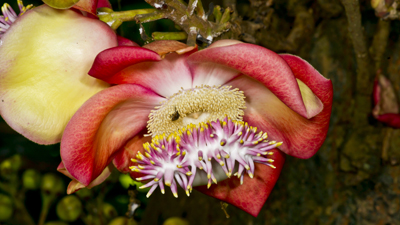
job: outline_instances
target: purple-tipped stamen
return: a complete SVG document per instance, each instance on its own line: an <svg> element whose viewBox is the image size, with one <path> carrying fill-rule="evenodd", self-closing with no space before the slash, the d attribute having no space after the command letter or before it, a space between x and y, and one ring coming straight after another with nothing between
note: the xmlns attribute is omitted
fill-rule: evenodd
<svg viewBox="0 0 400 225"><path fill-rule="evenodd" d="M156 187L160 186L161 192L164 193L164 184L170 187L174 196L177 197L177 184L185 190L187 195L191 192L197 169L203 170L207 175L207 184L209 188L213 182L217 184L217 180L213 172L213 161L217 162L229 179L230 178L237 162L238 164L238 170L234 175L240 179L242 185L244 174L247 173L251 179L254 177L255 167L255 163L260 163L275 168L272 164L274 160L266 157L273 154L270 150L280 146L283 142L267 141L267 134L262 132L257 133L257 128L249 126L247 123L240 121L232 121L226 117L223 121L218 120L207 124L203 123L196 126L191 124L169 136L163 135L159 135L153 138L151 143L144 144L145 154L139 152L132 161L140 165L129 167L132 171L141 173L145 175L136 179L140 181L145 180L149 180L148 184L144 184L141 188L152 187L147 195L149 197Z"/></svg>

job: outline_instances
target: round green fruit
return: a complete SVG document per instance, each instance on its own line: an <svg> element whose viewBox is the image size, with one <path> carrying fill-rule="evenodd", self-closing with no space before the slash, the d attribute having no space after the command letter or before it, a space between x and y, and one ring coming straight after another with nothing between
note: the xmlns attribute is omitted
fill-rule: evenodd
<svg viewBox="0 0 400 225"><path fill-rule="evenodd" d="M57 214L60 219L64 221L71 222L72 222L78 219L82 212L82 205L80 201L77 197L73 195L68 195L70 196L63 197L58 203L56 209Z"/></svg>

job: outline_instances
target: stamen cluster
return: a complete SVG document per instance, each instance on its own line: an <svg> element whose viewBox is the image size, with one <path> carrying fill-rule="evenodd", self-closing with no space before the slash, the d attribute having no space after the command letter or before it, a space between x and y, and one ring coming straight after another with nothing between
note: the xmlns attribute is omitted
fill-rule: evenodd
<svg viewBox="0 0 400 225"><path fill-rule="evenodd" d="M223 119L226 115L234 120L242 120L242 116L244 115L245 104L243 91L240 91L236 88L231 90L231 86L215 86L201 85L191 89L185 90L183 89L171 96L159 106L149 114L149 118L147 127L150 135L154 136L164 134L162 133L170 134L187 125L184 118L188 118L192 114L202 115L202 121L215 121L218 119Z"/></svg>
<svg viewBox="0 0 400 225"><path fill-rule="evenodd" d="M256 133L258 128L252 127L242 121L236 121L225 117L224 119L206 123L201 123L197 125L190 124L167 137L166 135L159 135L153 138L151 143L144 144L145 154L139 152L132 161L140 165L130 167L131 171L139 172L146 175L136 179L139 181L152 180L140 188L152 187L147 195L148 198L159 185L162 193L164 193L164 184L171 187L172 194L177 198L177 183L186 191L187 196L191 192L194 179L197 169L203 170L207 174L208 182L208 189L213 182L218 183L213 173L213 161L217 162L223 170L228 178L230 178L237 162L237 171L233 176L238 176L242 185L245 172L252 178L253 178L255 168L254 163L260 163L275 168L272 164L274 160L266 157L273 154L270 150L280 146L283 142L267 141L267 133L263 132Z"/></svg>
<svg viewBox="0 0 400 225"><path fill-rule="evenodd" d="M7 30L18 17L19 16L20 16L33 6L32 4L25 7L23 4L24 3L20 0L18 0L18 4L20 12L18 16L8 3L5 3L1 8L1 9L3 16L0 16L0 38L4 35Z"/></svg>

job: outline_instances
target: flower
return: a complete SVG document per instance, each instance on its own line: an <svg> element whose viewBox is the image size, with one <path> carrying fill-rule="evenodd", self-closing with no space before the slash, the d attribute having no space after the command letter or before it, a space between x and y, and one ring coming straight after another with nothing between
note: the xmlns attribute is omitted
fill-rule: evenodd
<svg viewBox="0 0 400 225"><path fill-rule="evenodd" d="M375 118L379 121L391 127L396 128L400 128L400 119L399 106L394 89L390 81L384 76L380 75L376 81L375 79L373 91L374 107L372 113Z"/></svg>
<svg viewBox="0 0 400 225"><path fill-rule="evenodd" d="M21 1L17 1L21 12L19 17L6 2L2 8L4 16L0 17L0 112L5 121L15 130L34 142L41 144L49 144L58 143L61 139L62 133L67 123L72 116L85 101L96 93L108 87L107 83L86 75L96 55L103 50L118 45L118 38L112 29L101 21L84 16L76 10L58 10L45 5L28 10L32 6L24 7ZM103 7L106 1L85 1L78 2L84 6L79 9L86 10L92 14L92 8L101 3Z"/></svg>
<svg viewBox="0 0 400 225"><path fill-rule="evenodd" d="M179 184L189 195L193 185L209 184L198 188L202 192L232 204L256 216L273 188L284 162L284 153L301 158L308 158L315 154L322 144L327 134L332 102L332 82L321 75L309 64L297 56L285 54L279 55L262 47L230 40L216 42L207 49L197 51L173 42L155 42L143 47L118 47L105 50L98 55L89 74L112 84L118 84L100 92L85 102L68 123L61 141L61 162L59 170L73 179L68 188L69 194L83 187L93 186L106 178L111 164L139 180L151 180L144 187L151 187L150 195L158 186L164 193L164 184L170 187L176 197L176 189ZM233 171L234 164L238 165L238 172ZM173 44L176 51L168 49ZM219 183L211 186L211 182Z"/></svg>

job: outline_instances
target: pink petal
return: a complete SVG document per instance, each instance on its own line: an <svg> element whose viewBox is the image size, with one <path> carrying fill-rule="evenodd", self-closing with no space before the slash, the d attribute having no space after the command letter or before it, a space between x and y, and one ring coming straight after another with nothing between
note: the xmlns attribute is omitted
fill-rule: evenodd
<svg viewBox="0 0 400 225"><path fill-rule="evenodd" d="M112 8L112 6L110 2L108 1L110 0L98 0L97 7L98 8L104 7L111 8Z"/></svg>
<svg viewBox="0 0 400 225"><path fill-rule="evenodd" d="M118 46L134 46L138 47L140 46L136 43L128 39L121 36L117 35Z"/></svg>
<svg viewBox="0 0 400 225"><path fill-rule="evenodd" d="M98 54L94 62L92 67L88 74L96 78L101 79L109 83L119 84L120 83L129 83L127 82L121 82L114 76L119 72L124 69L134 64L147 61L156 61L161 60L161 57L156 53L150 50L144 48L133 46L120 46L118 47L110 48L103 51ZM126 43L125 41L122 42Z"/></svg>
<svg viewBox="0 0 400 225"><path fill-rule="evenodd" d="M238 77L226 83L243 91L246 97L247 107L245 113L244 120L270 134L270 137L277 141L283 141L283 145L279 148L286 153L301 158L307 158L315 154L325 139L329 124L333 92L331 82L318 73L313 67L299 57L288 55L280 56L260 46L239 43L231 45L223 45L200 51L191 55L188 59L188 64L193 68L195 80L200 67L206 68L213 64L229 67L253 78ZM234 74L230 69L228 73L232 78Z"/></svg>
<svg viewBox="0 0 400 225"><path fill-rule="evenodd" d="M277 54L265 48L256 45L241 43L220 47L209 48L193 54L188 58L188 62L191 67L196 64L201 64L208 67L210 63L223 65L236 70L257 80L262 83L284 103L290 108L299 114L306 118L311 118L317 114L323 107L319 107L319 110L314 110L308 111L306 106L303 101L296 79L287 63Z"/></svg>
<svg viewBox="0 0 400 225"><path fill-rule="evenodd" d="M107 0L80 0L78 3L73 6L73 8L87 12L94 16L96 19L97 17L97 8L103 7L112 8L112 7L109 1Z"/></svg>
<svg viewBox="0 0 400 225"><path fill-rule="evenodd" d="M260 164L256 164L255 171L255 175L253 179L245 175L243 184L241 186L239 180L235 177L220 182L216 185L211 185L210 190L205 186L197 187L194 189L233 205L243 210L256 217L260 211L272 190L279 176L285 160L285 155L280 150L271 150L275 153L270 157L275 160L273 164L277 167L274 169L268 166Z"/></svg>
<svg viewBox="0 0 400 225"><path fill-rule="evenodd" d="M84 185L87 186L101 174L104 169L112 160L116 153L126 142L132 138L145 127L150 112L160 101L165 100L153 92L140 86L136 85L125 84L111 87L100 92L87 101L76 113L69 122L65 130L61 143L61 157L67 171L78 181Z"/></svg>
<svg viewBox="0 0 400 225"><path fill-rule="evenodd" d="M382 75L380 75L376 81L374 83L373 95L374 101L374 107L372 113L375 118L377 118L381 115L388 114L398 114L399 112L399 106L396 94L392 84L389 79Z"/></svg>
<svg viewBox="0 0 400 225"><path fill-rule="evenodd" d="M112 171L113 167L112 165L107 166L99 176L87 186L83 185L83 184L76 180L72 176L65 168L63 162L61 162L56 170L63 174L67 176L72 179L67 188L67 194L71 194L85 187L90 189L91 188L100 184L106 180L108 178Z"/></svg>
<svg viewBox="0 0 400 225"><path fill-rule="evenodd" d="M73 6L73 8L87 12L97 17L97 6L98 0L80 0L78 3Z"/></svg>
<svg viewBox="0 0 400 225"><path fill-rule="evenodd" d="M103 80L109 83L116 84L121 84L126 83L137 84L155 91L159 95L167 97L172 95L177 92L183 87L184 89L192 87L192 76L187 64L186 63L186 58L189 53L181 55L174 53L169 53L162 61L158 54L150 50L137 47L116 47L102 52L98 55L92 68L89 72L90 75ZM151 61L158 61L156 62L149 62Z"/></svg>
<svg viewBox="0 0 400 225"><path fill-rule="evenodd" d="M381 74L378 79L374 81L373 95L374 103L374 107L372 111L373 116L379 121L391 127L396 128L400 128L400 120L399 107L396 96L393 86L390 81Z"/></svg>
<svg viewBox="0 0 400 225"><path fill-rule="evenodd" d="M147 128L145 128L135 136L131 139L123 146L121 150L117 152L113 161L114 166L121 172L124 173L129 173L133 172L128 168L131 166L136 165L138 164L134 164L131 160L132 158L136 158L136 155L138 151L142 152L144 154L143 144L147 142L151 142L151 137L144 137L143 135L147 133Z"/></svg>

